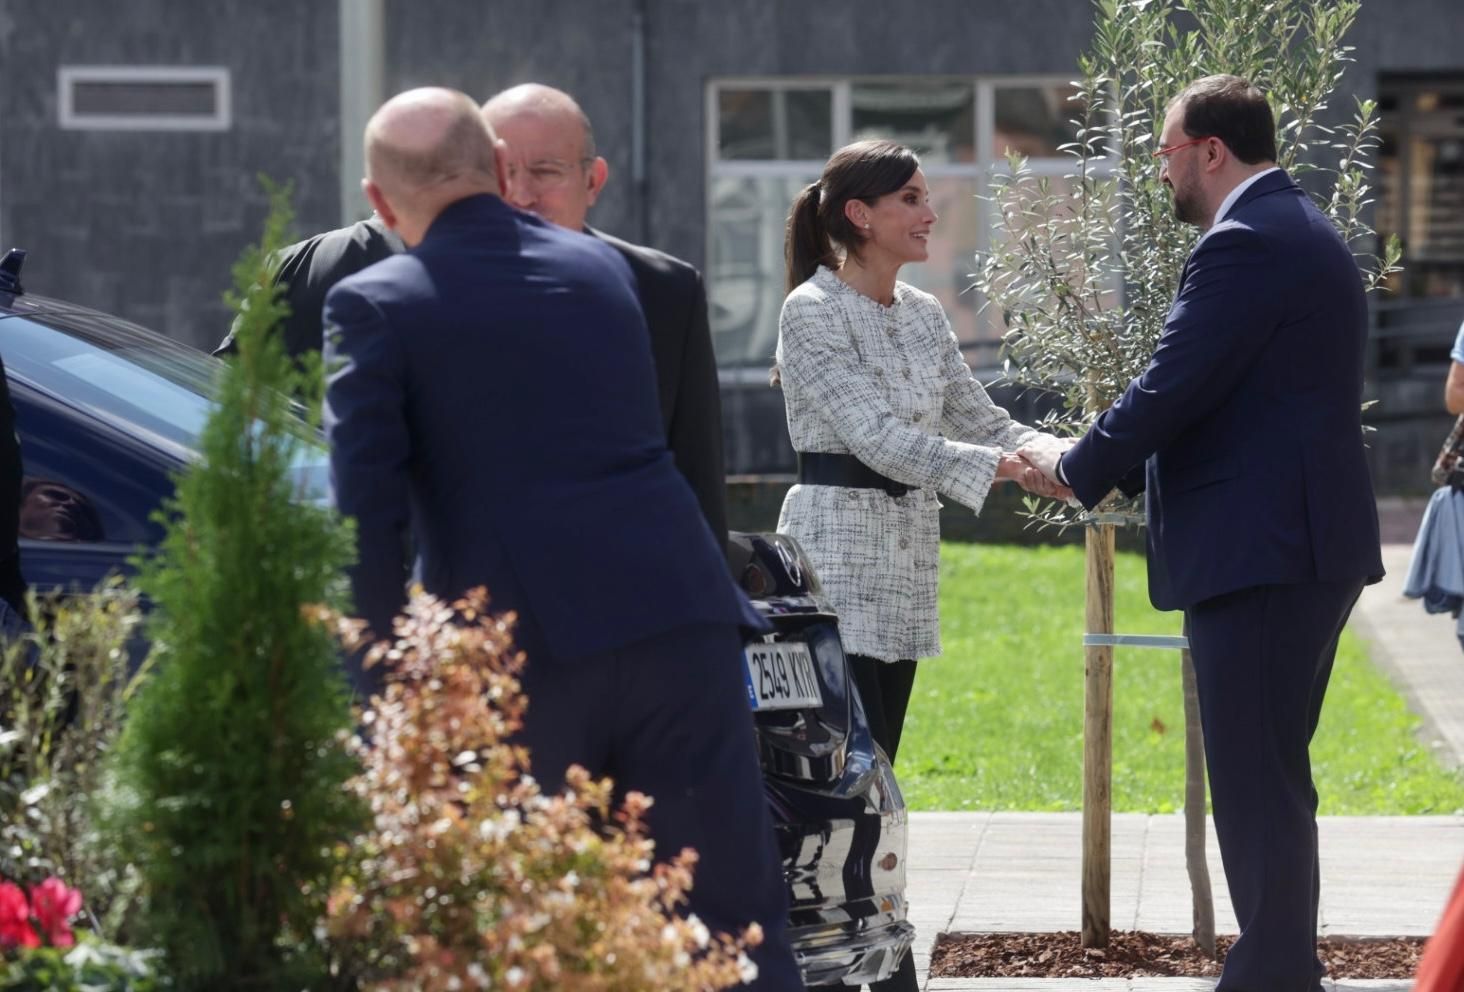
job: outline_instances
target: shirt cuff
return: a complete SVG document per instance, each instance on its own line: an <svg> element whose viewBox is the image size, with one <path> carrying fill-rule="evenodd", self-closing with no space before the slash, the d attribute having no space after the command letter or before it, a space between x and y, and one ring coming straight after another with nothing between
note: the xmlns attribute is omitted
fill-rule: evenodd
<svg viewBox="0 0 1464 992"><path fill-rule="evenodd" d="M1062 456L1060 456L1056 466L1056 474L1059 482L1064 486L1071 488L1062 465Z"/></svg>

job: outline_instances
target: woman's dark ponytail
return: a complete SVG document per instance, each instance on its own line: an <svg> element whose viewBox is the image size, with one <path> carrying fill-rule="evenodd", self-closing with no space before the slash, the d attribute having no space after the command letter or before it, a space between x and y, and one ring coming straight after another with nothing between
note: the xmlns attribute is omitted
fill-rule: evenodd
<svg viewBox="0 0 1464 992"><path fill-rule="evenodd" d="M813 275L820 264L837 267L838 260L821 216L821 183L815 182L802 190L796 198L788 217L785 239L786 291L790 292Z"/></svg>
<svg viewBox="0 0 1464 992"><path fill-rule="evenodd" d="M849 220L844 207L851 198L871 205L879 198L904 188L920 165L915 153L898 143L882 140L865 140L843 147L830 158L819 181L798 192L787 219L785 238L786 291L790 292L813 276L821 264L835 270L841 265L840 251L858 258L864 236ZM782 375L776 363L770 370L769 385L778 386Z"/></svg>
<svg viewBox="0 0 1464 992"><path fill-rule="evenodd" d="M848 219L844 207L849 200L858 199L868 204L905 186L919 166L918 157L906 147L887 140L865 140L843 147L830 158L819 181L803 189L796 198L788 216L785 239L786 289L790 292L811 277L821 264L836 269L840 263L839 249L858 257L863 236Z"/></svg>

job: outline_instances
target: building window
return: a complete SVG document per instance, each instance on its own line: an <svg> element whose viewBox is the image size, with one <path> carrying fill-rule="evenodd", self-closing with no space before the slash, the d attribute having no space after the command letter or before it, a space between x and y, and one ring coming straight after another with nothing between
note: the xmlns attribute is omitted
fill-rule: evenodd
<svg viewBox="0 0 1464 992"><path fill-rule="evenodd" d="M937 78L718 80L708 84L708 279L714 341L720 367L765 370L772 360L784 290L783 240L787 212L800 189L818 178L829 155L847 142L884 137L911 147L920 155L938 220L926 262L904 268L901 278L939 297L972 366L995 366L1002 330L999 315L983 312L978 294L971 290L976 254L990 244L991 206L983 200L991 177L1007 171L1008 149L1027 155L1031 171L1057 181L1072 170L1073 160L1060 149L1077 136L1072 120L1082 115L1069 82L1048 78Z"/></svg>
<svg viewBox="0 0 1464 992"><path fill-rule="evenodd" d="M227 67L130 66L63 66L58 69L59 123L63 129L221 131L231 127L230 78Z"/></svg>
<svg viewBox="0 0 1464 992"><path fill-rule="evenodd" d="M1379 82L1380 145L1377 157L1380 189L1375 226L1381 237L1396 233L1402 241L1404 271L1392 277L1391 289L1406 297L1464 297L1464 75L1449 76L1382 77Z"/></svg>

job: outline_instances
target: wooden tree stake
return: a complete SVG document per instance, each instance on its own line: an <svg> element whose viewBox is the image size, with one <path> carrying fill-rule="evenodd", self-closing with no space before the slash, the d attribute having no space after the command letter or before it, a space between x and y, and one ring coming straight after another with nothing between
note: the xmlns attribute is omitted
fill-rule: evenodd
<svg viewBox="0 0 1464 992"><path fill-rule="evenodd" d="M1202 729L1198 705L1197 684L1192 655L1189 650L1182 651L1182 670L1185 728L1185 756L1186 778L1184 808L1186 861L1192 892L1192 936L1205 954L1213 959L1216 953L1216 939L1213 900L1206 856L1206 775Z"/></svg>
<svg viewBox="0 0 1464 992"><path fill-rule="evenodd" d="M1102 948L1108 946L1110 925L1112 712L1112 646L1085 646L1085 688L1081 945L1086 948ZM1115 527L1109 523L1086 528L1086 632L1096 634L1114 633L1114 589Z"/></svg>

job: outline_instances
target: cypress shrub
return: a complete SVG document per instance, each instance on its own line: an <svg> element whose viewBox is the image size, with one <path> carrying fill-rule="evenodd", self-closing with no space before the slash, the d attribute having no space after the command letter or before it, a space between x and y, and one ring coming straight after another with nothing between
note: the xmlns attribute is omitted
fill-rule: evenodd
<svg viewBox="0 0 1464 992"><path fill-rule="evenodd" d="M290 220L288 192L266 183L271 204L262 242L246 251L234 270L235 288L225 299L239 313L238 354L221 369L214 409L200 435L201 459L178 477L175 495L159 513L167 532L157 555L140 563L139 588L152 600L150 672L129 706L128 721L113 756L113 785L107 801L110 832L140 875L142 905L129 936L135 945L161 948L178 989L322 989L325 964L313 933L354 832L364 824L362 808L343 787L357 769L344 747L354 721L333 635L313 607L345 608L344 570L354 553L351 531L330 509L308 499L297 479L300 460L321 460L318 431L290 396L320 394L318 367L302 372L289 360L274 329L286 310L271 279L271 255L285 242Z"/></svg>

